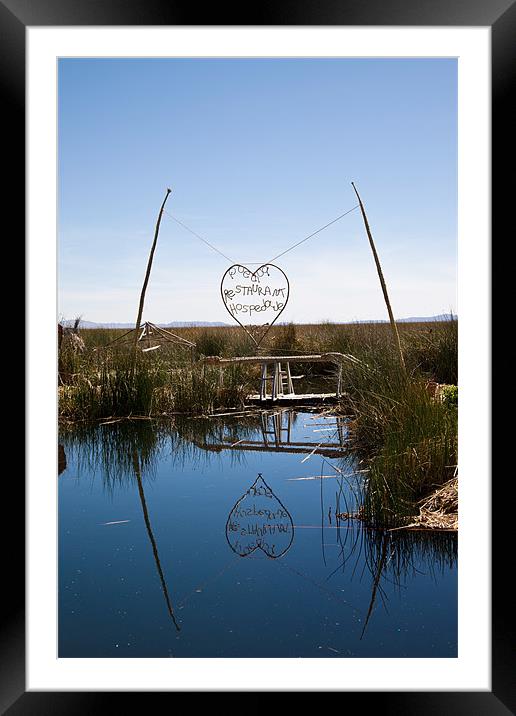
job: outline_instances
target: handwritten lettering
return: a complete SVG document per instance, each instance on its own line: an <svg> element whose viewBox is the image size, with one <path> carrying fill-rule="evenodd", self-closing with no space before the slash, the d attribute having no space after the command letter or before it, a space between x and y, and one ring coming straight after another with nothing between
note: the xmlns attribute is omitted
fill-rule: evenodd
<svg viewBox="0 0 516 716"><path fill-rule="evenodd" d="M271 264L264 264L254 272L244 266L236 264L232 266L225 272L221 284L221 293L224 304L229 313L244 329L257 346L260 343L284 309L287 303L289 295L289 286L287 277L282 270Z"/></svg>

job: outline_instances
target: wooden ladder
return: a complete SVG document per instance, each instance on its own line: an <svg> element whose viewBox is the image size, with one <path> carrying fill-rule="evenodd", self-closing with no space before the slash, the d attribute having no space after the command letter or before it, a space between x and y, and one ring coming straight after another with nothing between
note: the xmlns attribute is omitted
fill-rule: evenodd
<svg viewBox="0 0 516 716"><path fill-rule="evenodd" d="M268 363L262 363L260 394L260 400L268 400L267 384L269 380L272 382L271 389L271 399L274 400L281 396L287 395L294 395L293 379L291 374L289 361L285 361L285 368L283 371L281 361L274 361L271 377L268 374ZM287 392L285 392L285 380L286 382Z"/></svg>

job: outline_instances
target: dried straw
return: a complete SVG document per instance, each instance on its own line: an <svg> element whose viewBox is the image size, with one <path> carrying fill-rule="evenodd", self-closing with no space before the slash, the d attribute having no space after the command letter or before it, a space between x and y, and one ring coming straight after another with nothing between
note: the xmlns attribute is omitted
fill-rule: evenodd
<svg viewBox="0 0 516 716"><path fill-rule="evenodd" d="M458 530L458 478L454 477L428 496L419 502L419 515L409 524L397 529L419 529Z"/></svg>
<svg viewBox="0 0 516 716"><path fill-rule="evenodd" d="M413 518L409 524L394 528L388 531L395 531L403 529L420 530L435 530L458 531L458 478L454 477L418 503L419 507L419 515ZM337 513L336 517L341 520L348 520L352 519L365 520L366 517L362 507L356 512L345 512Z"/></svg>

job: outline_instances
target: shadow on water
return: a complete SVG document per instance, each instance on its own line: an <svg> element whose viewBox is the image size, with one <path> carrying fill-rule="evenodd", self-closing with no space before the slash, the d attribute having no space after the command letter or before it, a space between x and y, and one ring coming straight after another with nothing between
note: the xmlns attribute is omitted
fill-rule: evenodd
<svg viewBox="0 0 516 716"><path fill-rule="evenodd" d="M193 418L179 417L166 421L124 421L63 431L60 437L60 453L66 451L68 463L75 459L78 475L100 476L105 490L112 493L125 487L137 487L143 517L168 613L176 629L180 631L162 566L145 494L145 484L154 481L157 466L165 454L177 468L199 464L210 465L222 451L231 464L245 463L248 452L258 452L299 454L301 464L310 459L320 467L320 474L286 479L319 481L310 483L289 483L293 485L318 485L311 495L319 501L322 563L329 572L316 585L322 590L329 590L336 576L345 572L350 580L369 581L367 604L363 603L363 624L359 640L364 638L379 606L388 612L389 594L396 590L402 593L408 580L422 573L435 581L447 570L455 568L457 561L457 534L369 529L356 519L340 519L337 515L355 513L360 507L365 476L349 451L346 421L331 415L331 426L315 413L311 414L311 436L303 436L299 429L309 414L288 410L273 410L216 418ZM265 482L261 500L277 501L278 526L284 533L276 546L268 551L268 542L249 538L244 542L235 540L232 530L236 517L240 516L244 499L255 498L258 486L256 481L234 505L227 520L221 527L232 550L249 561L255 552L263 557L281 558L291 547L295 526L288 511ZM328 567L325 548L327 530L336 535L338 558ZM333 493L325 504L323 488Z"/></svg>

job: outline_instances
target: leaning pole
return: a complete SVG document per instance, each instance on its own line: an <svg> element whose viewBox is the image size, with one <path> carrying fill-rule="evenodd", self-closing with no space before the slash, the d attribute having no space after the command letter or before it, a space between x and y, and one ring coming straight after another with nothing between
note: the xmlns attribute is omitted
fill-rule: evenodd
<svg viewBox="0 0 516 716"><path fill-rule="evenodd" d="M386 304L390 322L395 342L397 346L399 353L400 362L404 371L406 370L398 329L395 321L390 302L385 281L380 262L373 239L364 206L354 182L351 183L358 199L366 231L375 262L384 298Z"/></svg>
<svg viewBox="0 0 516 716"><path fill-rule="evenodd" d="M157 242L163 211L169 195L171 193L171 189L167 188L166 194L162 203L157 220L154 237L147 265L146 272L141 292L137 318L135 328L134 352L133 369L136 362L136 356L139 333L143 311L145 295L149 279L155 250Z"/></svg>

